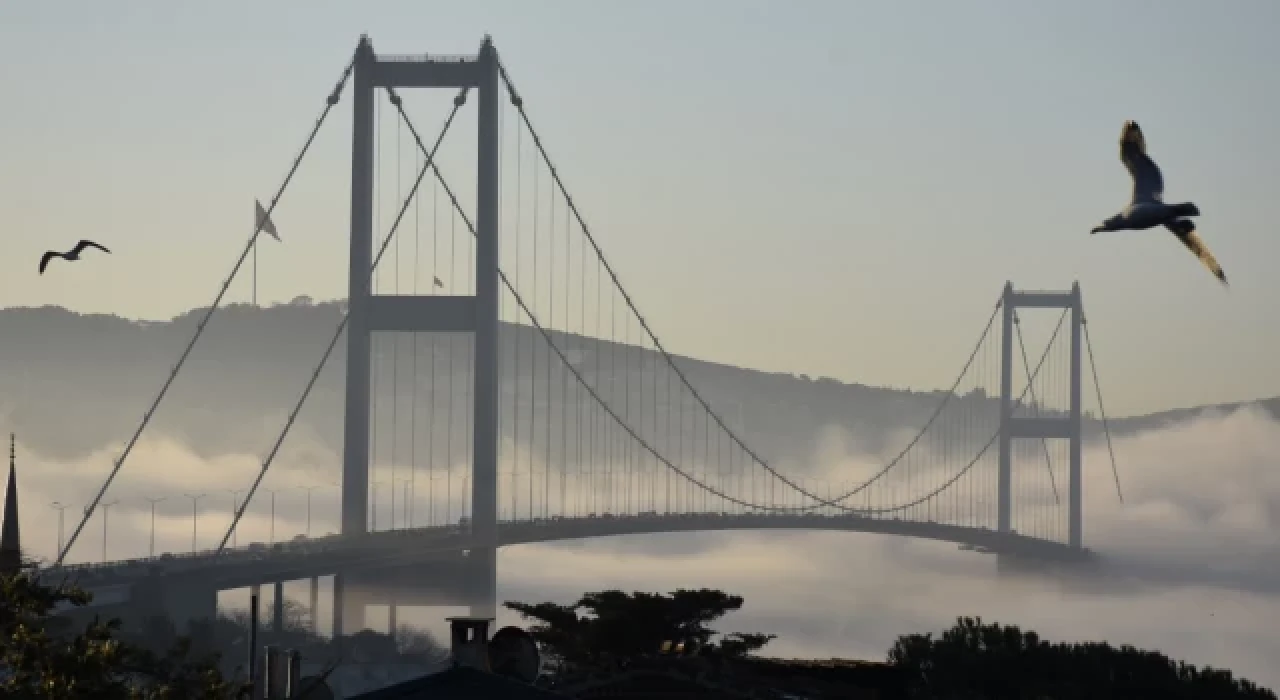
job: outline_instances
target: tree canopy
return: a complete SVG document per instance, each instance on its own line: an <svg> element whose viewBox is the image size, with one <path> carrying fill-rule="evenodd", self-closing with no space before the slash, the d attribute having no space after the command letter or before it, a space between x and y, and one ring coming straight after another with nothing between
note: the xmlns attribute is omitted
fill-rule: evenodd
<svg viewBox="0 0 1280 700"><path fill-rule="evenodd" d="M223 699L234 697L237 689L220 674L215 658L196 660L188 658L189 644L180 641L168 654L159 655L118 640L119 621L93 621L82 631L62 633L52 628L50 615L60 604L83 605L91 601L88 593L69 585L42 583L33 567L15 573L0 576L0 696L24 698L130 700L156 700L172 698Z"/></svg>
<svg viewBox="0 0 1280 700"><path fill-rule="evenodd" d="M935 638L932 634L901 636L888 653L888 662L907 671L913 697L981 698L998 697L1061 698L1159 697L1164 698L1230 698L1276 700L1274 692L1243 679L1234 678L1230 671L1192 665L1173 660L1160 653L1127 646L1114 647L1106 643L1050 643L1033 632L998 623L984 624L980 618L958 618L956 624Z"/></svg>
<svg viewBox="0 0 1280 700"><path fill-rule="evenodd" d="M743 606L742 597L711 589L686 590L680 589L667 595L641 592L627 593L617 590L588 593L573 604L505 602L504 606L536 622L528 631L554 661L568 665L588 664L608 658L623 658L659 652L664 642L682 642L695 647L703 653L742 656L762 648L775 636L767 634L731 634L716 643L711 640L719 633L706 625Z"/></svg>

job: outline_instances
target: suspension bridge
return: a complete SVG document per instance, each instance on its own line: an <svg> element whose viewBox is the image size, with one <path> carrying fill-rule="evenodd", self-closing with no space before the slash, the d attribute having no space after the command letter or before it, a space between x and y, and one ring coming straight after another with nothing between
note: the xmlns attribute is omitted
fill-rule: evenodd
<svg viewBox="0 0 1280 700"><path fill-rule="evenodd" d="M642 533L770 528L855 531L934 539L1001 556L1074 561L1085 559L1082 488L1084 363L1092 356L1081 291L1023 291L1006 283L967 358L955 358L959 373L923 425L879 466L820 480L805 472L789 473L746 441L729 390L695 386L685 361L670 354L610 263L550 154L508 70L487 37L476 56L379 56L364 36L258 224L150 407L49 570L73 574L103 599L149 600L179 620L212 614L218 590L275 584L278 617L282 582L311 579L311 610L316 610L317 578L333 576L333 631L361 629L368 603L417 604L462 604L491 617L496 607L496 549L511 544ZM84 565L64 561L121 470L220 306L348 83L353 108L349 292L344 312L262 463L215 548L181 554ZM255 498L338 342L346 342L340 534L265 545L235 543L236 528ZM437 155L464 109L476 105L474 189L468 192L447 177ZM436 135L421 130L399 92L411 88L449 89L453 96ZM1024 308L1057 311L1057 323L1042 351L1028 351L1019 320ZM1102 407L1096 369L1091 382Z"/></svg>

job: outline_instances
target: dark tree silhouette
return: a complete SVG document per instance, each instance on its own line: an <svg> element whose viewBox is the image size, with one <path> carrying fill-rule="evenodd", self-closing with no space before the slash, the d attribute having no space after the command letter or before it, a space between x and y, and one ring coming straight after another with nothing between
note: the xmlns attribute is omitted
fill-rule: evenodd
<svg viewBox="0 0 1280 700"><path fill-rule="evenodd" d="M1189 698L1230 698L1276 700L1275 693L1246 680L1233 678L1232 672L1173 661L1159 652L1141 650L1128 646L1114 647L1106 643L1050 643L1033 632L996 623L983 624L980 618L959 618L954 626L935 638L932 634L901 636L889 652L887 661L907 673L912 698L1034 698L1041 699L1155 697L1172 699Z"/></svg>
<svg viewBox="0 0 1280 700"><path fill-rule="evenodd" d="M717 645L711 639L718 633L706 625L741 607L744 601L741 597L710 589L690 590L680 589L668 595L637 592L630 594L616 590L587 593L574 604L506 602L505 606L536 622L529 631L552 661L572 666L593 664L608 659L619 659L657 653L665 642L684 642L706 653L742 656L761 648L773 639L773 635L753 634L731 634Z"/></svg>
<svg viewBox="0 0 1280 700"><path fill-rule="evenodd" d="M118 640L119 621L92 621L82 632L61 632L52 628L50 614L59 604L85 605L92 596L70 585L53 585L40 581L33 566L18 572L0 576L0 669L0 696L21 698L135 700L158 698L225 699L234 697L238 690L219 673L216 658L193 660L188 657L189 645L183 640L162 656Z"/></svg>
<svg viewBox="0 0 1280 700"><path fill-rule="evenodd" d="M760 649L777 637L772 634L746 633L732 633L722 638L719 644L719 649L724 656L735 657L744 657Z"/></svg>

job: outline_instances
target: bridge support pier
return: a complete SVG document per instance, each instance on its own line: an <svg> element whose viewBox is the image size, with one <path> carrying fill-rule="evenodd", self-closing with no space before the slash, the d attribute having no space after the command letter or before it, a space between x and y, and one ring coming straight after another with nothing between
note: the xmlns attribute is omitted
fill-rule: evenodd
<svg viewBox="0 0 1280 700"><path fill-rule="evenodd" d="M333 635L335 639L357 633L365 629L366 625L365 617L366 597L359 588L351 586L347 576L341 572L334 576L333 594L334 598L333 607Z"/></svg>
<svg viewBox="0 0 1280 700"><path fill-rule="evenodd" d="M497 606L496 579L496 548L489 547L472 549L470 555L474 569L470 579L471 585L468 592L471 596L469 602L470 616L491 619L496 618Z"/></svg>
<svg viewBox="0 0 1280 700"><path fill-rule="evenodd" d="M314 635L318 635L318 613L319 591L319 578L313 575L310 579L309 614L309 626L310 632Z"/></svg>
<svg viewBox="0 0 1280 700"><path fill-rule="evenodd" d="M278 634L284 630L284 604L283 581L276 581L273 586L273 604L272 627L273 632Z"/></svg>
<svg viewBox="0 0 1280 700"><path fill-rule="evenodd" d="M164 613L172 622L176 631L180 634L193 633L192 624L217 619L217 589L210 587L184 584L165 587L163 591Z"/></svg>
<svg viewBox="0 0 1280 700"><path fill-rule="evenodd" d="M1013 488L1012 441L1016 439L1066 439L1069 443L1068 496L1068 544L1074 548L1082 548L1082 417L1081 402L1083 306L1079 284L1074 282L1069 292L1016 292L1011 282L1007 282L1002 296L1001 387L998 460L998 493L997 530L1005 533L1014 531L1012 494ZM1068 309L1070 314L1070 404L1067 417L1018 417L1014 416L1013 368L1015 364L1013 343L1017 308L1045 308Z"/></svg>

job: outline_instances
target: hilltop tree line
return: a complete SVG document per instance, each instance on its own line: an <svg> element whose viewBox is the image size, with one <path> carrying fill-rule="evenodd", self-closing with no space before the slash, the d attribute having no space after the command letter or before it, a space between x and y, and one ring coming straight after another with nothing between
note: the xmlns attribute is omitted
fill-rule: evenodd
<svg viewBox="0 0 1280 700"><path fill-rule="evenodd" d="M226 671L217 652L194 647L190 639L177 636L161 622L132 635L123 634L119 620L94 620L80 629L68 629L50 614L61 605L82 606L91 596L71 585L41 580L34 566L0 576L0 697L47 699L159 700L165 698L222 700L245 697L246 687L237 667ZM1277 699L1275 694L1227 671L1175 661L1160 653L1100 643L1054 643L1016 627L964 617L939 635L915 634L900 636L888 653L888 664L902 672L910 698L1119 698L1124 697ZM668 595L613 590L588 593L572 604L507 602L506 606L533 622L529 631L544 653L549 674L566 674L592 667L615 666L619 660L655 655L673 643L683 643L686 653L733 660L761 651L775 636L767 633L720 634L709 625L743 606L743 597L716 590L678 590ZM407 634L387 651L441 661L444 652L423 635ZM291 644L306 649L305 620L295 608L283 630L266 633L302 635ZM209 623L244 632L240 621L226 618ZM322 653L323 643L315 638L313 652Z"/></svg>

